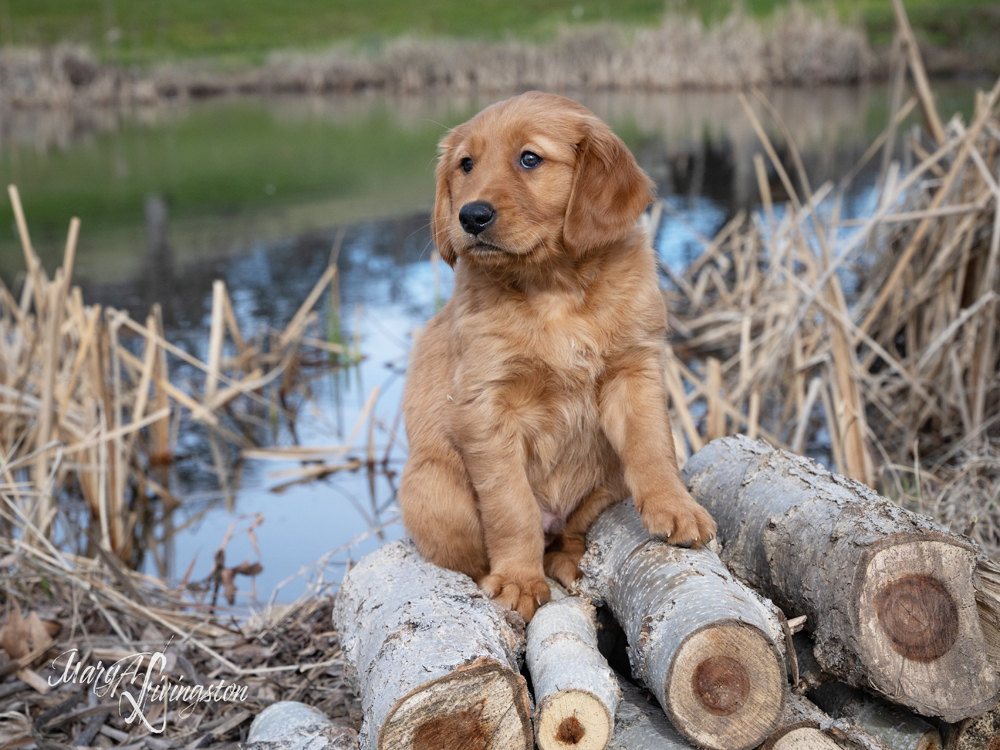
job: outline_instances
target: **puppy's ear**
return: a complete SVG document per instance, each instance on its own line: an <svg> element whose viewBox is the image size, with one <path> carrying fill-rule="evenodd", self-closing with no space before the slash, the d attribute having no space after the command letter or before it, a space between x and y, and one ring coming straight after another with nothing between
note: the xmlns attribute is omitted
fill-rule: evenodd
<svg viewBox="0 0 1000 750"><path fill-rule="evenodd" d="M578 257L590 251L622 239L631 229L654 196L654 184L639 167L635 159L622 140L597 118L587 117L584 127L584 137L577 147L577 159L572 188L564 223L564 243L571 252Z"/></svg>
<svg viewBox="0 0 1000 750"><path fill-rule="evenodd" d="M431 218L431 234L442 259L450 266L454 266L456 259L456 252L450 238L449 222L451 215L450 175L454 168L454 148L458 140L458 129L449 132L439 143L439 156L436 168L436 196Z"/></svg>

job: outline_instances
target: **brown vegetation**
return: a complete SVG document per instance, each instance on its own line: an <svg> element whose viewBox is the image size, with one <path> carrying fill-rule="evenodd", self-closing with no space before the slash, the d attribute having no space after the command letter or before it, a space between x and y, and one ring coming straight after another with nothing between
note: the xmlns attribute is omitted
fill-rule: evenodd
<svg viewBox="0 0 1000 750"><path fill-rule="evenodd" d="M1000 511L997 506L1000 477L1000 324L1000 228L997 177L1000 172L1000 81L989 93L979 95L973 122L965 126L957 116L943 127L941 144L926 136L906 140L913 167L905 171L887 158L876 210L870 217L844 222L840 217L843 188L851 178L813 190L803 170L797 170L797 186L785 170L748 101L743 102L791 203L780 216L772 203L765 159L754 159L764 202L764 217L736 216L682 275L667 269L677 342L667 372L681 449L697 450L708 439L740 431L798 451L828 451L831 464L843 474L859 479L973 537L994 554L1000 549ZM895 137L894 125L867 152L871 159ZM901 107L893 122L915 106L915 100ZM787 142L795 165L802 165L792 142ZM833 206L820 211L820 203L832 196Z"/></svg>
<svg viewBox="0 0 1000 750"><path fill-rule="evenodd" d="M98 62L86 49L62 45L49 51L5 49L0 53L0 105L55 107L76 104L142 104L167 99L235 93L312 93L381 90L402 94L432 91L498 93L534 88L549 90L631 90L658 91L688 88L729 89L760 85L810 85L861 80L880 70L862 30L842 25L832 15L821 19L797 4L762 22L737 11L719 24L706 28L699 20L668 15L659 27L630 29L613 23L562 31L554 40L539 45L515 40L489 43L440 39L396 38L373 52L342 44L322 53L274 52L264 65L239 71L215 72L202 61L161 66L149 72L125 71Z"/></svg>
<svg viewBox="0 0 1000 750"><path fill-rule="evenodd" d="M215 281L208 348L204 362L164 339L158 305L141 324L126 311L85 304L79 289L71 285L80 221L72 219L62 267L49 279L32 246L16 187L9 190L29 274L18 301L0 280L0 484L0 533L11 535L19 524L31 540L49 537L58 507L67 494L83 497L90 511L90 544L131 563L150 498L155 497L172 506L180 502L153 477L151 467L172 461L181 420L187 418L205 426L220 482L226 484L229 444L251 449L257 445L256 426L283 414L285 388L293 383L303 347L338 356L348 354L344 346L309 336L318 314L313 310L322 293L335 282L336 270L331 265L283 332L271 331L250 342L243 338L223 281ZM175 385L169 369L181 362L204 375L197 387Z"/></svg>

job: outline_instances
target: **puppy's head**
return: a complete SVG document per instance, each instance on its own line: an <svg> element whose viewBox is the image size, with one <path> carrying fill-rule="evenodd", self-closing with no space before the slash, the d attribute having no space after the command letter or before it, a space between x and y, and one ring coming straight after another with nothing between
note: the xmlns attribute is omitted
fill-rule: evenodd
<svg viewBox="0 0 1000 750"><path fill-rule="evenodd" d="M442 258L452 266L459 256L486 268L545 264L561 253L578 257L615 243L627 234L650 201L653 186L621 139L585 107L564 97L530 91L489 107L452 131L440 142L436 196L431 229Z"/></svg>

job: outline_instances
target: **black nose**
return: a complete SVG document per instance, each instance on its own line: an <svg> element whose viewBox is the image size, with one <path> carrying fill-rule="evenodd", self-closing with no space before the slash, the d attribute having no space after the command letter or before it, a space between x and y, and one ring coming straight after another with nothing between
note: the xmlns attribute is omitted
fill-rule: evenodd
<svg viewBox="0 0 1000 750"><path fill-rule="evenodd" d="M489 203L481 201L478 201L466 204L460 209L459 216L459 220L465 231L474 235L478 235L484 230L495 220L496 214L495 210Z"/></svg>

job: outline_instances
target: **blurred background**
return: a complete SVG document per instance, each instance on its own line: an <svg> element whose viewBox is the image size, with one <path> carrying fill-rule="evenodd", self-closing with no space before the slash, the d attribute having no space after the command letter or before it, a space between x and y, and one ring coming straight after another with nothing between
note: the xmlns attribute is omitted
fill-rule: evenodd
<svg viewBox="0 0 1000 750"><path fill-rule="evenodd" d="M353 0L0 0L0 181L18 186L35 251L51 274L60 263L70 216L83 220L73 277L86 302L128 311L136 321L160 304L165 338L192 356L208 360L214 279L225 280L237 324L248 339L283 330L331 262L337 269L335 282L317 300L321 338L354 353L304 363L280 392L281 408L261 417L246 439L267 447L348 446L336 455L369 458L285 487L304 464L287 453L254 459L195 420L177 420L173 461L149 471L164 493L131 489L128 563L164 579L204 579L213 568L213 553L236 521L229 559L262 561L256 588L264 593L326 553L339 550L328 564L341 566L402 531L395 519L395 490L406 453L399 405L411 337L449 296L450 270L436 260L428 229L437 142L447 130L495 101L534 87L564 93L586 104L622 137L654 180L670 217L657 226L655 243L664 263L679 273L739 211L759 211L762 195L753 157L764 152L735 92L760 87L783 120L815 185L845 176L899 109L904 70L892 7L887 0L833 0L792 5L774 0L695 0L371 1ZM990 86L1000 71L1000 4L978 0L912 0L905 4L942 114L973 111L975 89ZM0 279L18 296L28 276L10 201L0 206ZM880 169L876 158L854 180L844 198L844 219L871 213ZM71 483L64 493L65 539L84 552L93 539L69 531L86 527L92 510ZM202 389L200 374L180 364L169 375L178 388ZM787 197L775 169L767 169L768 190L778 203ZM898 125L904 133L920 121L916 111ZM789 159L787 145L778 140L778 159Z"/></svg>

